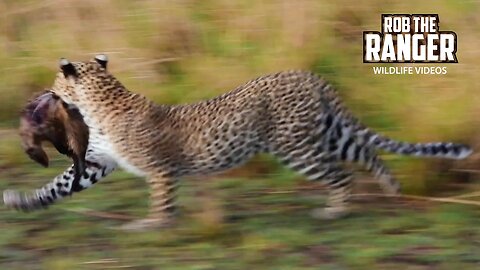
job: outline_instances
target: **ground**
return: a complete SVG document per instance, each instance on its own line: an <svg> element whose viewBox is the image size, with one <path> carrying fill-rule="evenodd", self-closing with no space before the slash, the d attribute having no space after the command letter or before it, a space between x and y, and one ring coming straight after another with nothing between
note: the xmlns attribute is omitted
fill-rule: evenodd
<svg viewBox="0 0 480 270"><path fill-rule="evenodd" d="M63 201L48 209L32 213L22 213L0 208L0 269L269 269L479 269L480 265L480 207L435 202L367 197L355 197L353 215L337 221L320 221L311 218L308 211L323 204L325 198L320 186L306 181L292 173L280 169L273 172L240 177L235 175L187 179L182 182L179 195L181 210L178 224L172 228L151 232L129 233L115 229L128 219L144 215L148 203L147 188L144 181L123 172L117 172L92 188ZM0 158L0 189L15 188L25 190L40 186L66 166L68 161L63 158L54 158L49 169L44 169L21 156L13 156ZM3 144L3 153L8 154L8 145Z"/></svg>

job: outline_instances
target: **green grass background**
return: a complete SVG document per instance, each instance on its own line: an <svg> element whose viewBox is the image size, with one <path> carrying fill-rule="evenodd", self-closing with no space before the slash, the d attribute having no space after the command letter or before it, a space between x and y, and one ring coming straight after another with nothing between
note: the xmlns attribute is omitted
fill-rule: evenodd
<svg viewBox="0 0 480 270"><path fill-rule="evenodd" d="M25 190L41 186L67 166L67 159L51 153L55 157L50 169L42 169L23 155L15 129L18 124L18 112L32 94L48 87L53 81L58 59L85 60L100 52L109 54L109 68L128 88L161 103L172 104L197 101L223 93L249 80L266 73L295 68L315 71L333 83L350 109L371 128L395 138L410 141L458 141L477 146L479 96L477 92L480 54L478 43L480 36L479 3L474 1L384 1L378 0L352 1L300 0L296 1L208 0L161 1L91 0L79 1L67 0L2 0L0 8L0 189L17 188ZM130 234L108 229L121 221L84 214L82 209L121 214L129 217L143 215L147 207L146 186L142 180L118 172L93 188L45 211L23 215L0 208L0 269L99 269L127 267L135 269L387 269L475 269L479 267L480 234L477 228L478 208L459 205L443 205L391 202L378 199L355 202L358 208L350 218L332 222L314 221L309 216L307 211L323 202L322 192L298 176L282 168L268 157L260 157L238 170L215 179L187 180L181 190L182 215L178 228L160 232ZM372 65L362 64L362 31L379 30L381 13L439 13L441 29L457 31L459 64L448 64L448 75L373 75ZM383 155L407 193L436 195L455 194L475 189L477 157L461 162L430 160Z"/></svg>

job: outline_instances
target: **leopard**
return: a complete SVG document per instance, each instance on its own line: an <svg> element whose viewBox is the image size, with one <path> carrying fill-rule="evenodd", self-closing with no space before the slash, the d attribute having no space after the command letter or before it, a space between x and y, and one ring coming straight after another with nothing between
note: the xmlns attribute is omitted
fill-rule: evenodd
<svg viewBox="0 0 480 270"><path fill-rule="evenodd" d="M4 202L8 207L30 210L40 209L70 195L90 187L119 167L139 177L145 178L150 190L149 207L147 215L122 225L121 229L134 231L168 227L176 223L178 210L176 199L180 179L187 176L205 176L239 166L258 154L264 153L272 155L289 168L311 181L318 181L324 185L328 193L325 207L312 210L313 217L324 219L334 219L346 216L351 210L352 185L354 172L348 164L357 164L371 172L388 195L397 196L400 192L400 184L393 176L379 155L379 150L404 155L456 159L464 159L473 152L467 144L446 142L422 143L411 143L395 140L375 132L360 122L344 105L335 87L325 79L310 71L296 70L283 71L259 77L216 97L191 103L179 104L159 104L138 93L129 91L108 69L108 57L101 53L90 60L75 62L62 58L59 63L59 70L50 91L68 104L78 108L89 130L88 147L86 155L87 166L82 176L75 180L73 167L69 168L44 187L26 193L10 190L4 191Z"/></svg>

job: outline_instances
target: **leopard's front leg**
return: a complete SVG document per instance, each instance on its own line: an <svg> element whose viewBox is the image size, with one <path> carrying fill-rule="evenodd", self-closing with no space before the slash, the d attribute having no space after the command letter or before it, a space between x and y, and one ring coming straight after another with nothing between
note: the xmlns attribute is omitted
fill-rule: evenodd
<svg viewBox="0 0 480 270"><path fill-rule="evenodd" d="M123 225L120 229L132 231L140 231L158 228L171 227L175 222L176 208L175 199L175 195L177 187L177 182L175 178L171 178L160 174L147 177L147 181L150 187L150 206L148 214L145 218L133 221Z"/></svg>
<svg viewBox="0 0 480 270"><path fill-rule="evenodd" d="M117 167L116 163L102 155L98 155L88 151L86 158L86 166L84 174L76 176L74 165L71 166L61 174L55 177L53 181L38 189L23 194L15 190L5 190L3 194L4 203L7 207L19 210L29 211L44 208L69 195L76 192L79 192L91 186L110 173Z"/></svg>

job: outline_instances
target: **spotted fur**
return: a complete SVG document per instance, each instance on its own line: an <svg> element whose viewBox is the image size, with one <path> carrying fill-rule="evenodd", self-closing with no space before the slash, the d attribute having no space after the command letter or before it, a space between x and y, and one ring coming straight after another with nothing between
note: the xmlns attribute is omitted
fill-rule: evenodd
<svg viewBox="0 0 480 270"><path fill-rule="evenodd" d="M334 88L323 79L309 72L299 71L287 71L261 77L246 83L227 93L212 99L191 104L169 106L156 104L141 95L128 91L106 68L106 57L102 56L88 62L71 62L61 59L61 69L51 89L67 103L78 107L90 131L89 142L89 155L101 155L102 159L98 162L100 169L109 163L109 172L118 165L142 177L146 177L151 188L150 211L146 218L128 225L124 228L133 229L170 224L175 208L174 193L177 179L184 176L207 174L238 166L259 153L271 153L292 169L304 175L310 180L323 182L330 192L327 208L321 212L321 217L332 218L339 217L347 212L353 174L343 166L345 162L359 163L372 172L389 194L398 194L400 186L390 174L376 151L383 150L400 154L462 159L471 153L470 148L462 144L443 143L413 144L395 141L375 133L361 124L342 104ZM29 200L20 200L22 205L32 204L36 201L55 200L53 193L59 193L52 184L51 189L52 196L37 193ZM92 184L86 177L79 183L82 189ZM93 167L89 167L96 181L101 174ZM7 198L6 203L14 204Z"/></svg>

